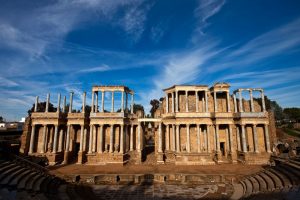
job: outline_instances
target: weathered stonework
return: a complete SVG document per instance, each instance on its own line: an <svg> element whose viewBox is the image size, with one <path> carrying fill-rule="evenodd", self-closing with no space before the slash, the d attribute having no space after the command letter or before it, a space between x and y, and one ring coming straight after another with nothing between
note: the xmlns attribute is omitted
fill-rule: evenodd
<svg viewBox="0 0 300 200"><path fill-rule="evenodd" d="M156 164L192 165L210 165L218 163L235 163L239 162L247 164L266 164L269 160L272 145L275 141L275 126L273 116L266 111L263 90L259 89L240 89L235 91L230 96L230 85L226 83L217 83L210 87L203 85L177 85L164 89L165 97L155 114L154 118L143 118L143 113L133 113L134 92L125 86L93 86L92 91L92 104L90 113L85 112L85 92L82 101L82 110L79 114L72 112L72 105L73 93L70 94L70 104L69 113L65 112L65 99L61 110L60 107L60 94L58 98L57 112L47 112L50 95L48 95L46 112L39 112L35 109L28 121L28 125L23 135L21 152L39 156L47 156L50 164L65 163L75 159L78 164L102 165L109 164L124 164L128 162L139 164L146 158L145 151L146 141L154 140ZM114 92L121 92L121 109L117 111L114 108ZM105 107L104 98L106 91L111 93L111 104L110 113ZM260 102L253 98L252 92L261 92ZM242 92L249 92L250 100L242 99ZM131 101L127 98L131 94ZM98 106L99 98L101 102Z"/></svg>

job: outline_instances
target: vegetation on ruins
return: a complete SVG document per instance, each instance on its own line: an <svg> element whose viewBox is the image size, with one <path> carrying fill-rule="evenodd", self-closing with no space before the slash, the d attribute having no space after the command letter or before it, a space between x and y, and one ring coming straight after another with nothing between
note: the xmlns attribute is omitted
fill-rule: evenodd
<svg viewBox="0 0 300 200"><path fill-rule="evenodd" d="M46 109L46 102L39 102L37 105L37 111L40 112L44 112ZM51 103L49 103L49 108L48 108L49 110L47 111L52 112L56 112L57 110L56 106L55 108L54 105ZM30 110L28 110L28 115L31 116L31 113L35 111L34 110L35 105L34 103Z"/></svg>
<svg viewBox="0 0 300 200"><path fill-rule="evenodd" d="M155 111L159 108L160 103L159 100L155 99L152 99L150 102L150 103L152 107L150 110L151 117L155 117L154 116Z"/></svg>

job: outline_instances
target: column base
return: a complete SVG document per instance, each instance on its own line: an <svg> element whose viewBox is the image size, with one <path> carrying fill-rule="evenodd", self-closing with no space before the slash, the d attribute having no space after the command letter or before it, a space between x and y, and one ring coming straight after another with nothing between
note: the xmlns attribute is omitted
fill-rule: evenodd
<svg viewBox="0 0 300 200"><path fill-rule="evenodd" d="M164 153L157 153L156 156L157 160L157 164L164 164L165 163L164 160Z"/></svg>
<svg viewBox="0 0 300 200"><path fill-rule="evenodd" d="M78 159L76 164L83 164L83 156L84 152L78 152Z"/></svg>
<svg viewBox="0 0 300 200"><path fill-rule="evenodd" d="M69 160L69 153L70 152L66 151L64 153L64 159L62 163L63 164L68 164Z"/></svg>

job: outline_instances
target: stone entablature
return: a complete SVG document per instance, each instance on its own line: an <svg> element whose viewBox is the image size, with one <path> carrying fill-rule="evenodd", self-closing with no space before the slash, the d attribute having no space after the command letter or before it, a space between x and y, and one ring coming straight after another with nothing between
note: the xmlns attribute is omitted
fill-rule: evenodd
<svg viewBox="0 0 300 200"><path fill-rule="evenodd" d="M64 97L62 109L60 105L60 93L58 97L57 112L48 112L50 94L47 94L46 112L37 112L38 96L36 100L35 109L31 116L31 130L29 148L29 154L45 155L54 163L60 162L67 163L69 158L77 155L77 163L98 164L106 164L110 163L123 164L133 159L140 164L145 144L145 130L149 124L155 138L155 153L158 164L171 163L175 164L198 165L228 162L234 163L241 162L250 164L267 163L271 151L269 130L275 130L270 127L269 114L266 110L263 90L259 88L238 89L230 96L230 85L226 83L216 83L210 88L206 85L175 85L164 90L165 96L155 118L145 118L140 114L133 112L134 98L134 92L125 86L93 86L92 91L91 113L85 112L86 100L86 92L82 96L82 112L72 112L73 96L71 91L70 96L69 112L65 112L66 97ZM115 92L121 92L121 108L115 111ZM105 96L107 92L111 93L111 110L105 110ZM261 92L261 101L253 98L253 91ZM250 100L246 101L242 96L244 91L249 92ZM101 94L100 107L98 95ZM131 94L130 107L128 100Z"/></svg>

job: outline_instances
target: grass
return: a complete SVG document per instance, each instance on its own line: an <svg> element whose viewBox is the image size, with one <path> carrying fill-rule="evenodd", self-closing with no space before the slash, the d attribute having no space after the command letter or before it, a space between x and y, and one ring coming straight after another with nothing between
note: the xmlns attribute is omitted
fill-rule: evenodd
<svg viewBox="0 0 300 200"><path fill-rule="evenodd" d="M299 137L300 139L300 134L294 131L293 129L286 128L284 129L283 129L286 134L287 132L287 134L292 136Z"/></svg>

